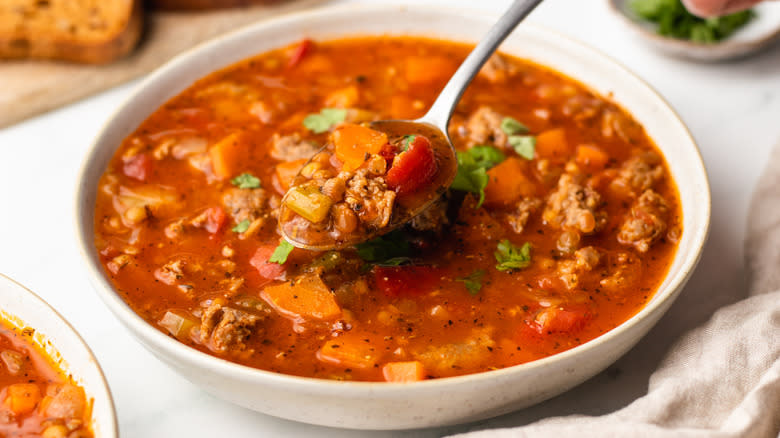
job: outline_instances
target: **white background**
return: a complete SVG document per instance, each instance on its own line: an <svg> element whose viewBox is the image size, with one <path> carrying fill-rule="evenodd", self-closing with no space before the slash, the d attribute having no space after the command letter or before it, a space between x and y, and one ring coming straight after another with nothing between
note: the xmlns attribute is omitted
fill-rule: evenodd
<svg viewBox="0 0 780 438"><path fill-rule="evenodd" d="M88 284L75 247L72 222L77 170L99 127L131 91L137 81L0 131L0 271L33 289L69 319L94 350L106 374L115 399L123 437L205 437L306 436L353 437L369 435L364 431L346 431L299 424L262 415L215 399L175 374L141 347L111 316ZM639 345L609 369L574 390L535 407L489 421L435 430L396 432L373 432L372 436L428 437L475 429L515 426L553 415L606 413L621 407L646 392L648 376L681 332L704 321L690 320L686 310L694 306L713 310L727 303L716 292L722 288L741 287L745 283L742 253L745 219L751 191L772 146L780 139L780 45L746 60L722 64L698 64L664 57L642 46L607 10L604 0L548 0L528 18L589 43L626 65L656 88L681 115L700 145L712 183L713 219L711 235L699 268L673 308ZM500 11L509 3L505 0L457 1L436 1L430 3L488 8Z"/></svg>

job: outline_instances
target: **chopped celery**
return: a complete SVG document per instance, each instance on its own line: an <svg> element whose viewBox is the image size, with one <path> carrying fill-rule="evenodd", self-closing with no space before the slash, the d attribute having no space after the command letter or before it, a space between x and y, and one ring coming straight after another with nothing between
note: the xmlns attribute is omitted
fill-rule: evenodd
<svg viewBox="0 0 780 438"><path fill-rule="evenodd" d="M184 338L188 337L191 330L196 324L195 320L181 315L177 312L171 311L167 311L158 324L162 327L168 330L170 334L178 338Z"/></svg>
<svg viewBox="0 0 780 438"><path fill-rule="evenodd" d="M309 185L291 188L285 200L286 206L312 223L317 223L322 222L326 218L333 203L330 197L321 193L317 187Z"/></svg>

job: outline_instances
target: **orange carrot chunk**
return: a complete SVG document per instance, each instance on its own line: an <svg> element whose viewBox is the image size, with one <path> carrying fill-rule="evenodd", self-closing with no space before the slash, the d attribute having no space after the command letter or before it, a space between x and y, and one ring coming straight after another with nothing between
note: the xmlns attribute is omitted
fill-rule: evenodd
<svg viewBox="0 0 780 438"><path fill-rule="evenodd" d="M584 167L596 170L604 169L610 157L601 149L596 146L588 144L584 144L577 147L575 160L578 165Z"/></svg>
<svg viewBox="0 0 780 438"><path fill-rule="evenodd" d="M378 362L381 352L370 343L365 341L364 337L357 338L357 337L342 336L326 342L317 353L317 358L322 361L347 368L365 369L373 367Z"/></svg>
<svg viewBox="0 0 780 438"><path fill-rule="evenodd" d="M6 406L17 416L25 415L33 411L41 399L41 392L38 386L34 384L23 383L8 385L7 392L7 397L5 401Z"/></svg>
<svg viewBox="0 0 780 438"><path fill-rule="evenodd" d="M570 146L567 141L566 135L564 129L560 128L549 130L538 135L536 139L536 154L538 158L545 158L557 161L564 161L570 152Z"/></svg>
<svg viewBox="0 0 780 438"><path fill-rule="evenodd" d="M248 158L248 149L247 145L236 132L224 138L210 148L209 153L215 175L221 179L225 179L229 178L238 172L240 166L246 162Z"/></svg>
<svg viewBox="0 0 780 438"><path fill-rule="evenodd" d="M384 365L382 369L385 380L389 382L397 382L401 383L425 380L425 371L422 363L418 361L409 361L407 362L390 362Z"/></svg>
<svg viewBox="0 0 780 438"><path fill-rule="evenodd" d="M281 188L285 191L289 190L290 187L296 176L303 166L308 161L305 159L296 160L287 162L281 162L276 165L275 171L277 179Z"/></svg>
<svg viewBox="0 0 780 438"><path fill-rule="evenodd" d="M405 76L408 82L412 84L429 84L441 79L447 78L453 74L457 66L449 59L441 56L414 56L406 59L405 70Z"/></svg>
<svg viewBox="0 0 780 438"><path fill-rule="evenodd" d="M343 170L348 171L353 171L360 167L366 159L368 154L378 154L384 145L388 143L388 138L386 134L360 125L347 123L336 128L332 135L332 141L335 147L335 154L339 161L343 162Z"/></svg>
<svg viewBox="0 0 780 438"><path fill-rule="evenodd" d="M335 318L341 315L341 310L329 288L317 274L309 274L298 278L295 282L290 281L277 285L266 287L261 293L261 297L281 314L296 321L303 321L312 319L319 320L326 320Z"/></svg>
<svg viewBox="0 0 780 438"><path fill-rule="evenodd" d="M524 171L526 163L515 157L510 157L501 163L487 171L488 179L488 183L485 189L485 206L498 207L507 205L518 200L523 197L535 196L536 188L532 181L526 177Z"/></svg>

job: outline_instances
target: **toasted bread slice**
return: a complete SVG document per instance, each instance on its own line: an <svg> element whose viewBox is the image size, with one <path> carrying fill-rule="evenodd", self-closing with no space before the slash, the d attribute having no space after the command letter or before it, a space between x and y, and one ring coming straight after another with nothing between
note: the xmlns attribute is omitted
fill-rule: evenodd
<svg viewBox="0 0 780 438"><path fill-rule="evenodd" d="M56 59L83 63L98 64L110 62L129 53L135 46L140 38L142 27L142 0L0 0L0 58L23 58Z"/></svg>
<svg viewBox="0 0 780 438"><path fill-rule="evenodd" d="M152 7L157 9L186 11L190 10L194 11L201 10L216 9L249 6L261 4L279 3L282 0L150 0L149 2Z"/></svg>

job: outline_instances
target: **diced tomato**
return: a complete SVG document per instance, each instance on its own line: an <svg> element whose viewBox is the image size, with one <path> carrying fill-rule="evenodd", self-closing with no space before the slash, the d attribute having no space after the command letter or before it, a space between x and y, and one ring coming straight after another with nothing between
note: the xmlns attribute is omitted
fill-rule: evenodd
<svg viewBox="0 0 780 438"><path fill-rule="evenodd" d="M418 135L410 142L408 149L400 154L394 159L393 164L387 173L386 180L389 187L394 190L400 195L412 193L420 189L434 177L438 168L433 149L429 140L425 137Z"/></svg>
<svg viewBox="0 0 780 438"><path fill-rule="evenodd" d="M314 46L313 41L307 38L301 41L295 48L292 53L288 62L288 67L292 68L299 64L307 54L311 52Z"/></svg>
<svg viewBox="0 0 780 438"><path fill-rule="evenodd" d="M224 211L221 207L211 207L206 211L207 219L204 227L209 233L214 234L220 231L220 230L226 221L226 215Z"/></svg>
<svg viewBox="0 0 780 438"><path fill-rule="evenodd" d="M408 297L421 295L434 289L439 283L441 279L441 273L439 269L428 266L410 266L388 267L375 266L373 271L376 285L385 295L392 297L400 297L404 296Z"/></svg>
<svg viewBox="0 0 780 438"><path fill-rule="evenodd" d="M123 173L129 177L141 181L145 181L147 177L151 174L152 168L152 160L145 152L140 154L125 158L123 161Z"/></svg>
<svg viewBox="0 0 780 438"><path fill-rule="evenodd" d="M253 256L250 260L250 264L256 268L261 277L272 280L277 278L284 274L285 270L284 266L277 263L268 262L276 247L274 246L263 246L258 248Z"/></svg>

